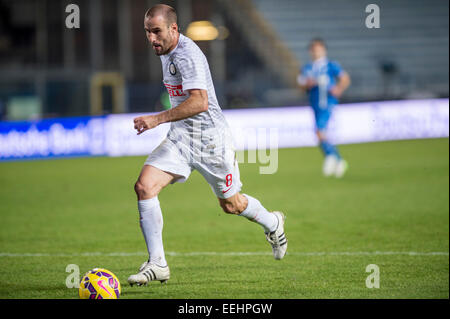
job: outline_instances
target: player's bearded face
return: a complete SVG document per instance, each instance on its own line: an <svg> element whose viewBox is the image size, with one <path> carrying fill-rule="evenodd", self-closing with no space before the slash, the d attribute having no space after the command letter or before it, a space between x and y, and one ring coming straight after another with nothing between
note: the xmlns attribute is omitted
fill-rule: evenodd
<svg viewBox="0 0 450 319"><path fill-rule="evenodd" d="M145 19L144 25L146 32L147 38L152 46L152 48L157 56L163 55L169 53L176 45L176 39L177 29L176 24L169 25L161 16L157 16Z"/></svg>

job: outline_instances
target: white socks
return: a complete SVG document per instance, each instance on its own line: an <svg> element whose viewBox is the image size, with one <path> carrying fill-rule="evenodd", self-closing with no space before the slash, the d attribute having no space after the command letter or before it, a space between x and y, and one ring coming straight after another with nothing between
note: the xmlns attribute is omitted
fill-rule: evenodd
<svg viewBox="0 0 450 319"><path fill-rule="evenodd" d="M150 199L142 200L138 200L138 207L140 215L140 224L142 232L144 236L150 258L150 262L163 267L167 265L164 253L162 238L163 220L162 214L158 198L154 197Z"/></svg>
<svg viewBox="0 0 450 319"><path fill-rule="evenodd" d="M278 226L278 220L276 216L272 213L268 212L261 204L258 200L248 195L243 194L248 200L248 204L246 208L239 216L245 217L251 221L255 222L262 226L265 232L271 232L275 231Z"/></svg>
<svg viewBox="0 0 450 319"><path fill-rule="evenodd" d="M163 219L158 197L154 197L150 199L142 200L138 200L138 207L140 215L140 225L148 250L150 262L163 267L167 265L165 257L162 239ZM276 216L265 209L258 200L248 195L243 194L248 200L248 204L246 208L239 216L242 216L261 225L266 233L275 231L278 226L278 220Z"/></svg>

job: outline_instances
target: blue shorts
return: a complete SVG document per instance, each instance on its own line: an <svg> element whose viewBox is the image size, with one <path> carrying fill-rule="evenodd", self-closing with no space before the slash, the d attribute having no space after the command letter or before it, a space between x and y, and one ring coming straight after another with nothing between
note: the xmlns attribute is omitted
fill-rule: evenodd
<svg viewBox="0 0 450 319"><path fill-rule="evenodd" d="M318 131L322 131L326 130L327 126L332 114L332 107L330 107L325 109L313 108L315 117L316 128Z"/></svg>

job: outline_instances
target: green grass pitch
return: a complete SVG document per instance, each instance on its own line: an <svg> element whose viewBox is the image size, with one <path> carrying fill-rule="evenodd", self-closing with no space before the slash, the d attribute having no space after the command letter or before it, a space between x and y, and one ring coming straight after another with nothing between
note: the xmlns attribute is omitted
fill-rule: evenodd
<svg viewBox="0 0 450 319"><path fill-rule="evenodd" d="M350 169L342 180L324 178L321 174L322 157L318 148L279 149L279 166L276 175L259 175L259 164L240 164L241 177L244 184L243 191L257 198L270 210L282 210L286 215L286 232L289 242L288 255L281 261L274 261L260 226L239 217L224 214L208 185L196 171L186 183L168 186L159 196L164 216L164 242L172 277L165 286L156 281L145 287L129 287L126 280L146 258L146 248L139 226L137 207L133 186L145 157L109 158L90 158L0 163L0 298L78 298L78 291L65 286L67 264L77 264L82 274L91 268L102 267L113 271L122 283L122 298L427 298L449 298L449 139L434 139L347 145L340 146L341 152L349 161ZM380 288L365 288L368 264L377 264L380 270Z"/></svg>

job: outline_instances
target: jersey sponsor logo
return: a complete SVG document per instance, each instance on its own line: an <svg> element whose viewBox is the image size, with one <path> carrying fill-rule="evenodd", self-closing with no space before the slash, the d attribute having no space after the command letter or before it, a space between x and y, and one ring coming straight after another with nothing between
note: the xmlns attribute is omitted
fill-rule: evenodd
<svg viewBox="0 0 450 319"><path fill-rule="evenodd" d="M186 96L186 95L183 91L182 85L173 85L166 83L164 83L170 97L175 97Z"/></svg>
<svg viewBox="0 0 450 319"><path fill-rule="evenodd" d="M169 65L169 71L171 75L175 75L177 71L177 70L174 63L172 61Z"/></svg>

